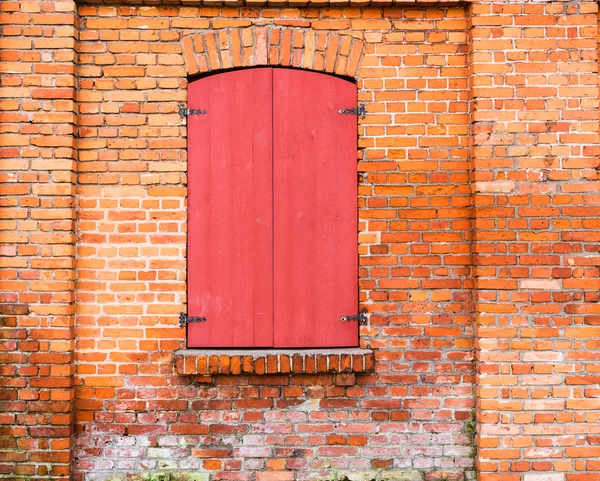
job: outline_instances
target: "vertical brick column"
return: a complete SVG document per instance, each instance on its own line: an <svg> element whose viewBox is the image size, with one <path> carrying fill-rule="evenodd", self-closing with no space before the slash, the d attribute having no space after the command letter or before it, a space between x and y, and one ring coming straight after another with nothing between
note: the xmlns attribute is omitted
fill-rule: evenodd
<svg viewBox="0 0 600 481"><path fill-rule="evenodd" d="M3 1L0 5L0 50L2 69L0 96L1 128L0 132L1 188L2 192L0 244L2 259L0 298L0 475L16 479L69 478L72 436L73 369L72 365L73 343L74 234L75 108L75 43L76 39L74 1Z"/></svg>
<svg viewBox="0 0 600 481"><path fill-rule="evenodd" d="M477 352L478 465L481 481L591 481L600 478L598 435L598 374L594 359L600 346L598 320L598 203L598 103L596 2L545 2L477 3L470 6L470 58L472 97L472 168L474 212L474 258Z"/></svg>

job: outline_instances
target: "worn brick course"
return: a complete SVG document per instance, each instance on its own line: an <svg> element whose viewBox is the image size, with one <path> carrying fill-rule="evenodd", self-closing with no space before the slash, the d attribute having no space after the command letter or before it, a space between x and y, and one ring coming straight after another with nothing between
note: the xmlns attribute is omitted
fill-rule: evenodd
<svg viewBox="0 0 600 481"><path fill-rule="evenodd" d="M0 476L12 479L103 479L140 473L170 473L171 479L282 481L350 476L352 480L441 479L496 481L590 481L600 476L597 355L600 344L599 310L598 81L598 9L595 2L388 2L394 7L369 2L275 5L250 1L224 5L219 2L116 2L34 2L0 2L0 116L2 288L0 294L1 331ZM374 352L335 370L323 356L306 357L299 370L287 356L258 358L245 370L232 355L182 359L186 333L178 327L178 313L186 307L186 126L179 116L188 81L208 71L263 65L295 66L354 78L368 113L358 127L360 298L370 317L361 330L361 347ZM477 416L477 436L472 439L472 414Z"/></svg>

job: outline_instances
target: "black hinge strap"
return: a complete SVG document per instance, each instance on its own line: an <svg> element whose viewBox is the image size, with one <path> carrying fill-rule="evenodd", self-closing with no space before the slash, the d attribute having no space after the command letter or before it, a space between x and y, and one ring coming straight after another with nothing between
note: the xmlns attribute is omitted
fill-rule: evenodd
<svg viewBox="0 0 600 481"><path fill-rule="evenodd" d="M181 119L183 120L186 116L193 115L203 115L207 114L207 111L203 109L190 109L185 107L185 104L181 103L180 105L179 103L179 114Z"/></svg>
<svg viewBox="0 0 600 481"><path fill-rule="evenodd" d="M344 316L339 319L343 322L347 322L355 320L359 322L361 324L365 324L367 321L367 310L363 309L359 314L350 316Z"/></svg>
<svg viewBox="0 0 600 481"><path fill-rule="evenodd" d="M185 327L185 325L189 323L202 322L207 322L207 318L203 317L195 317L189 316L182 312L181 312L179 316L179 323L181 328Z"/></svg>
<svg viewBox="0 0 600 481"><path fill-rule="evenodd" d="M364 119L366 114L366 104L363 102L358 105L358 107L346 109L340 109L339 112L341 114L350 114L359 115L361 119Z"/></svg>

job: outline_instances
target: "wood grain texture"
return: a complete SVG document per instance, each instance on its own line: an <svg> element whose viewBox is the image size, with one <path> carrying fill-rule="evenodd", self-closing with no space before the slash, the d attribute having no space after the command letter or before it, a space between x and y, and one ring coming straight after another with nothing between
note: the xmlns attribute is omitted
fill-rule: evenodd
<svg viewBox="0 0 600 481"><path fill-rule="evenodd" d="M272 155L272 69L254 69L224 73L198 80L189 85L188 107L207 109L207 115L188 116L188 315L207 317L208 322L188 324L188 347L269 347L273 346Z"/></svg>
<svg viewBox="0 0 600 481"><path fill-rule="evenodd" d="M358 310L357 206L356 154L357 116L341 115L338 110L356 106L357 90L354 84L332 76L307 71L275 69L273 78L274 94L273 134L274 182L274 255L275 321L274 340L277 347L357 346L358 342L357 321L341 322L340 317L356 314Z"/></svg>

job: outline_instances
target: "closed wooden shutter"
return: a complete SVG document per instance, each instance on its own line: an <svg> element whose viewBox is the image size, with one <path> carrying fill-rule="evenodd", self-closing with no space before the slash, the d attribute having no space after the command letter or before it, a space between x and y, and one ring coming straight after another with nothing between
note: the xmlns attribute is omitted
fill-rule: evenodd
<svg viewBox="0 0 600 481"><path fill-rule="evenodd" d="M357 322L341 322L340 318L358 313L357 204L356 160L356 115L340 115L339 110L356 106L356 85L332 76L299 70L262 68L236 71L208 77L190 84L188 98L189 107L206 109L208 114L188 117L188 212L188 315L207 317L208 322L188 324L188 347L320 347L355 346L359 343Z"/></svg>
<svg viewBox="0 0 600 481"><path fill-rule="evenodd" d="M358 342L358 327L356 322L341 322L340 317L358 314L357 198L356 147L357 115L341 115L338 110L356 106L357 92L354 84L332 76L307 71L276 69L274 73L273 131L274 179L274 215L275 321L274 340L277 347L357 346Z"/></svg>
<svg viewBox="0 0 600 481"><path fill-rule="evenodd" d="M272 74L270 70L253 69L225 73L204 78L190 84L188 98L189 107L206 109L208 114L188 116L188 315L207 317L208 322L188 324L188 347L271 347L273 343L272 158Z"/></svg>

